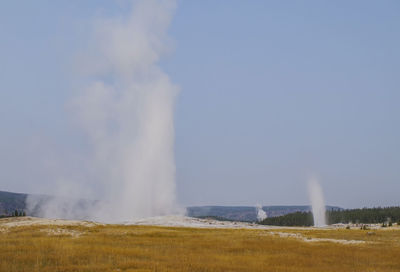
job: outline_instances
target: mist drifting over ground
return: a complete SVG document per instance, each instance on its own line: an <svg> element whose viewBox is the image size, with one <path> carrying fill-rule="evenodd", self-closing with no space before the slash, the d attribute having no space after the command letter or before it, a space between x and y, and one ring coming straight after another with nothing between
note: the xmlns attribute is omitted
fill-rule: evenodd
<svg viewBox="0 0 400 272"><path fill-rule="evenodd" d="M59 186L58 191L68 197L47 198L29 197L27 201L28 207L45 217L84 218L102 221L121 221L144 217L167 214L177 211L175 192L174 129L174 103L178 90L157 64L161 56L167 51L169 42L167 32L175 7L175 1L154 0L133 1L132 9L127 16L116 17L97 20L94 24L93 35L87 54L80 64L88 80L82 90L72 103L72 107L80 128L84 131L89 145L90 155L87 159L87 178L77 179L65 179ZM93 201L78 200L93 194Z"/></svg>

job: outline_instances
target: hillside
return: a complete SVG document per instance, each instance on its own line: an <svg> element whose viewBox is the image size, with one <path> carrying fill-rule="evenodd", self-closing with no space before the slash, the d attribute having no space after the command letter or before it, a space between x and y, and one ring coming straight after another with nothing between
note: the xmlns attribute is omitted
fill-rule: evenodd
<svg viewBox="0 0 400 272"><path fill-rule="evenodd" d="M18 193L14 193L10 192L0 191L0 215L5 215L10 214L16 210L26 210L26 206L25 202L27 197L27 194Z"/></svg>

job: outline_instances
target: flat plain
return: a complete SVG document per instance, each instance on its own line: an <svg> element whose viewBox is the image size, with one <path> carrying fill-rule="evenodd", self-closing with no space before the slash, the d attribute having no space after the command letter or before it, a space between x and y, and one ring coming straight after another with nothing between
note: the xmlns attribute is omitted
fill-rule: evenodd
<svg viewBox="0 0 400 272"><path fill-rule="evenodd" d="M335 228L316 229L312 228L238 228L234 229L149 226L99 224L82 221L41 221L29 218L9 218L0 220L0 271L179 271L364 271L400 271L400 226L370 230Z"/></svg>

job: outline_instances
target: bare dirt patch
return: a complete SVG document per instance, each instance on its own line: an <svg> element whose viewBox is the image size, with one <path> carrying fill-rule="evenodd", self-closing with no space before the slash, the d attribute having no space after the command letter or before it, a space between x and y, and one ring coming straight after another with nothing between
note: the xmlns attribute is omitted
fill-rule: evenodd
<svg viewBox="0 0 400 272"><path fill-rule="evenodd" d="M61 236L65 235L70 236L75 238L79 237L85 233L86 232L76 230L59 228L45 228L47 229L42 229L39 231L47 233L48 235L55 236Z"/></svg>

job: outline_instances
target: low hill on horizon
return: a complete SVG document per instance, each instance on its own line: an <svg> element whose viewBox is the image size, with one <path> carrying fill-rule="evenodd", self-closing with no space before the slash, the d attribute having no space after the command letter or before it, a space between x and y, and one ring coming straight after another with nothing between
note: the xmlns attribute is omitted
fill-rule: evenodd
<svg viewBox="0 0 400 272"><path fill-rule="evenodd" d="M16 210L22 211L26 211L26 199L28 195L27 194L19 193L8 192L4 191L0 191L0 216L3 215L8 215L15 211Z"/></svg>
<svg viewBox="0 0 400 272"><path fill-rule="evenodd" d="M187 208L187 216L194 217L202 218L207 217L218 218L235 221L240 221L253 222L257 221L257 210L255 206L192 206ZM262 208L266 213L268 217L277 217L292 213L299 212L311 212L311 207L307 205L274 205L272 206L262 206ZM334 206L326 206L327 211L336 210L343 210L343 208Z"/></svg>

